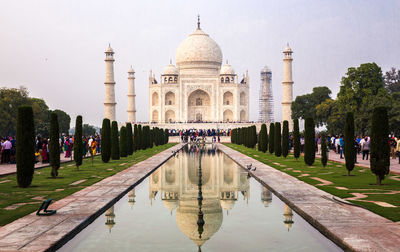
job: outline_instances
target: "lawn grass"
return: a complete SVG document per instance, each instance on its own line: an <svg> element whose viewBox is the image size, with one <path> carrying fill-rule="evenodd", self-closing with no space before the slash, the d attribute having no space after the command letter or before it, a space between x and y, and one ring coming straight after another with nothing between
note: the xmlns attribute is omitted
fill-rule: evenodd
<svg viewBox="0 0 400 252"><path fill-rule="evenodd" d="M108 163L103 163L100 156L96 156L93 161L89 158L83 160L83 164L77 170L74 162L62 163L59 171L59 175L57 179L50 178L51 168L47 167L35 171L32 185L28 188L18 188L15 174L0 178L0 225L2 226L37 210L42 202L40 199L31 199L35 197L52 198L55 200L61 199L95 183L105 178L113 175L133 165L167 149L176 144L170 142L169 144L158 146L148 149L135 152L133 155L117 160L112 160ZM13 210L7 210L3 208L20 203L28 203L25 205L20 206ZM77 180L87 180L76 185L69 185ZM1 182L9 180L8 182L1 183Z"/></svg>
<svg viewBox="0 0 400 252"><path fill-rule="evenodd" d="M388 203L397 207L383 207L374 203L358 201L350 201L356 204L360 205L377 214L394 221L400 221L400 182L389 178L397 175L387 175L382 186L376 185L376 178L370 169L356 166L351 173L352 176L346 176L347 172L345 164L329 161L326 167L323 167L319 158L316 158L313 166L307 166L304 162L303 156L297 161L291 154L286 158L274 156L269 153L262 153L255 149L248 148L241 145L231 144L224 144L227 146L251 157L276 169L286 173L333 195L342 198L354 197L351 193L375 193L373 194L365 194L369 197L361 199L364 200L379 201ZM330 185L318 186L321 182L313 179L310 177L317 177L334 183ZM392 191L398 191L398 193L392 194L383 194ZM344 187L349 190L341 190L335 187ZM309 174L309 176L300 177L301 174ZM293 168L292 170L286 168ZM294 172L296 170L301 172Z"/></svg>

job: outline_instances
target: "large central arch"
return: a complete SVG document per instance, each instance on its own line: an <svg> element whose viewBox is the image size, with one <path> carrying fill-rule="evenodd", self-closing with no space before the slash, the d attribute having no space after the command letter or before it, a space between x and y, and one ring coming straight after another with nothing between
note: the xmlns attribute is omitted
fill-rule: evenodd
<svg viewBox="0 0 400 252"><path fill-rule="evenodd" d="M188 121L201 121L205 122L207 121L211 121L211 102L210 95L206 92L200 89L194 91L189 95L188 100Z"/></svg>

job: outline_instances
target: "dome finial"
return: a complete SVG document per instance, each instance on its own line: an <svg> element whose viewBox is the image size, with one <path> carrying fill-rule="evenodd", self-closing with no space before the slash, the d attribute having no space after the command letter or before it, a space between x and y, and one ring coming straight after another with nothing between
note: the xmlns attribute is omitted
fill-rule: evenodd
<svg viewBox="0 0 400 252"><path fill-rule="evenodd" d="M200 15L198 15L197 29L201 29L200 26Z"/></svg>

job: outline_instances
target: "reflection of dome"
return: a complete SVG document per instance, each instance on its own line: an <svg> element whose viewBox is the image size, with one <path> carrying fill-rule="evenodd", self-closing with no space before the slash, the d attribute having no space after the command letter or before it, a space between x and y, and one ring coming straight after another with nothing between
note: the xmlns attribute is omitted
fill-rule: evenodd
<svg viewBox="0 0 400 252"><path fill-rule="evenodd" d="M199 180L198 169L198 167L188 164L188 176L191 183L197 185ZM205 185L210 179L211 174L211 170L210 165L203 164L202 167L202 184Z"/></svg>
<svg viewBox="0 0 400 252"><path fill-rule="evenodd" d="M224 182L229 185L230 184L233 182L234 173L233 171L234 167L230 166L224 166L223 170L223 174Z"/></svg>
<svg viewBox="0 0 400 252"><path fill-rule="evenodd" d="M163 200L164 206L169 210L172 212L174 210L178 207L178 200Z"/></svg>
<svg viewBox="0 0 400 252"><path fill-rule="evenodd" d="M261 72L266 73L271 72L270 67L269 69L266 65L261 71Z"/></svg>
<svg viewBox="0 0 400 252"><path fill-rule="evenodd" d="M220 74L221 75L235 75L235 72L231 65L227 64L225 64L221 67Z"/></svg>
<svg viewBox="0 0 400 252"><path fill-rule="evenodd" d="M175 170L169 169L165 171L165 179L168 184L172 184L175 183Z"/></svg>
<svg viewBox="0 0 400 252"><path fill-rule="evenodd" d="M172 64L167 65L164 69L163 74L164 75L177 75L179 74L177 68Z"/></svg>
<svg viewBox="0 0 400 252"><path fill-rule="evenodd" d="M176 219L179 229L188 237L195 243L200 246L206 241L210 239L220 228L222 224L223 218L222 210L220 205L216 199L203 199L203 205L202 209L204 216L204 221L205 223L203 227L204 230L200 239L199 237L197 221L198 219L198 204L197 200L182 200L176 214Z"/></svg>
<svg viewBox="0 0 400 252"><path fill-rule="evenodd" d="M221 50L219 46L216 42L200 29L196 29L196 31L188 36L178 47L176 54L176 62L178 66L182 65L186 62L190 63L197 62L209 62L216 63L220 65L222 62L222 54Z"/></svg>
<svg viewBox="0 0 400 252"><path fill-rule="evenodd" d="M152 176L152 180L154 184L157 184L158 182L159 174L159 170L155 171L151 176Z"/></svg>
<svg viewBox="0 0 400 252"><path fill-rule="evenodd" d="M235 203L235 200L229 199L223 199L225 200L220 200L221 207L225 210L229 211L230 210L234 207Z"/></svg>

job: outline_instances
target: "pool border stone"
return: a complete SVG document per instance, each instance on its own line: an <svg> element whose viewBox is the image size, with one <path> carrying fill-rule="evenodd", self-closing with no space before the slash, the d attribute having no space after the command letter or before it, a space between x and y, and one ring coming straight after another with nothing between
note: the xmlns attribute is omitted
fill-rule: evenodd
<svg viewBox="0 0 400 252"><path fill-rule="evenodd" d="M49 209L57 210L57 214L50 216L37 216L35 212L19 219L0 228L0 251L55 251L66 243L91 223L99 216L118 201L130 190L140 183L150 174L173 156L173 152L182 149L186 144L180 143L130 167L114 175L104 179L96 183L62 199L57 201L50 205Z"/></svg>
<svg viewBox="0 0 400 252"><path fill-rule="evenodd" d="M343 199L344 204L335 200L334 196L285 173L278 170L222 144L217 144L217 148L224 153L244 169L247 165L252 164L252 167L257 167L256 171L249 171L250 175L271 191L321 233L331 240L340 247L346 251L399 251L400 231L400 223L391 221L372 212L363 208L351 205Z"/></svg>

